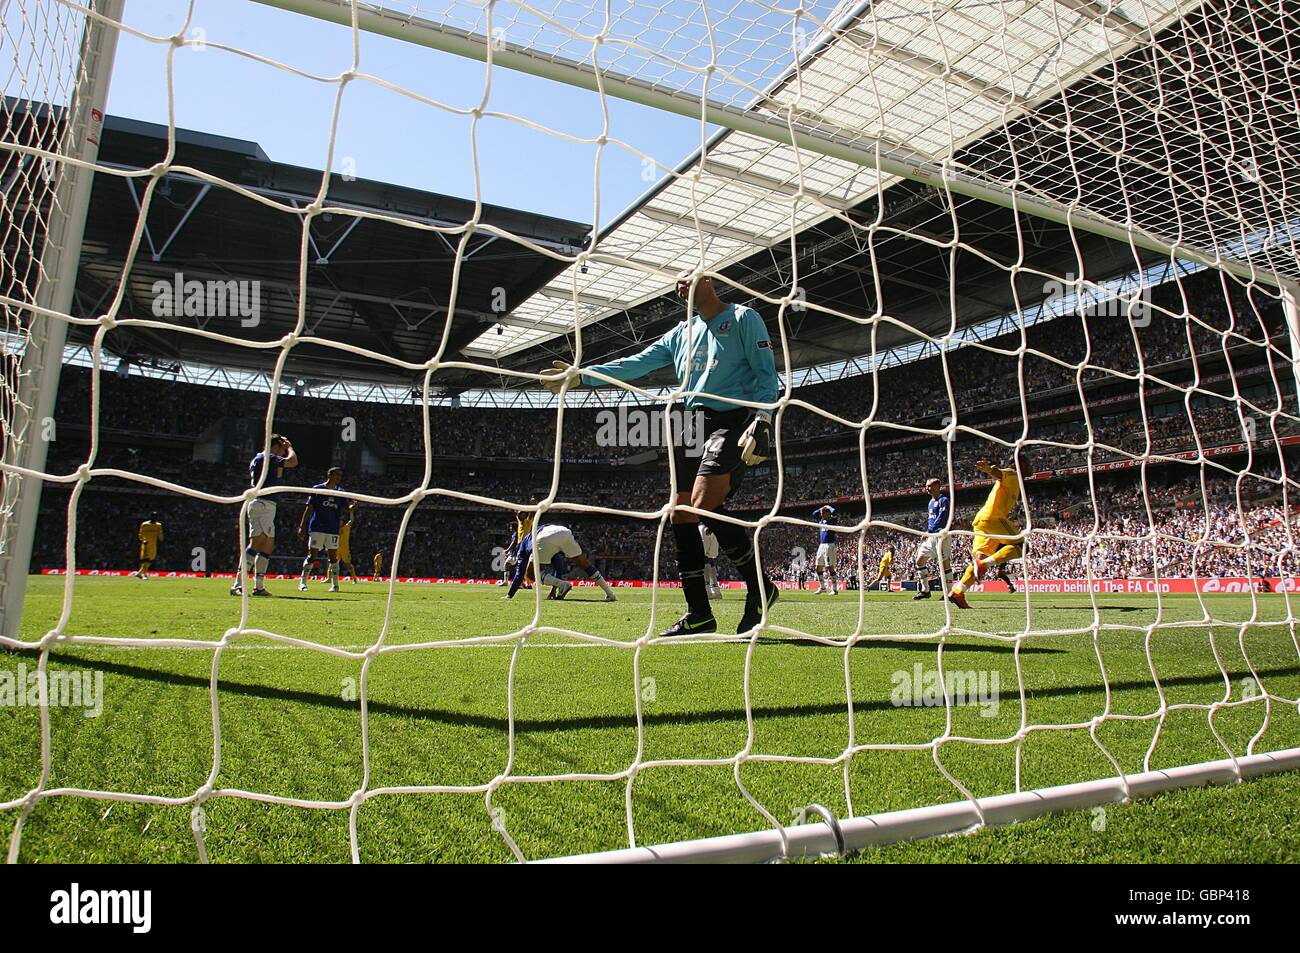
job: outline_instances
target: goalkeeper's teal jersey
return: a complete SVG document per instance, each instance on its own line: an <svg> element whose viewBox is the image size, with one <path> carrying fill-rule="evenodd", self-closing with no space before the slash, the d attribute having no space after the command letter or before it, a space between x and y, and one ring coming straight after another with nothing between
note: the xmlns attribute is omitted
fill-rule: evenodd
<svg viewBox="0 0 1300 953"><path fill-rule="evenodd" d="M685 389L702 392L685 398L685 407L724 410L737 409L736 399L768 404L776 400L780 390L775 364L773 346L763 320L755 310L743 306L729 305L707 322L698 314L683 322L638 354L587 369L621 381L633 381L663 367L673 366L679 381L685 381ZM601 386L606 383L584 373L583 384Z"/></svg>

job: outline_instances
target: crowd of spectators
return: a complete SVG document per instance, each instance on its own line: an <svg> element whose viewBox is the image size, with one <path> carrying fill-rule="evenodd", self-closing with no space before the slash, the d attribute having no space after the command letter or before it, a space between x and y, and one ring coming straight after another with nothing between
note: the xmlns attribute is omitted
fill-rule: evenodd
<svg viewBox="0 0 1300 953"><path fill-rule="evenodd" d="M1098 473L1096 508L1082 476L1026 487L1037 529L1026 550L1030 570L1056 576L1191 571L1234 574L1262 561L1286 535L1286 522L1276 504L1279 453L1270 440L1300 432L1292 388L1284 388L1282 415L1266 416L1233 399L1236 384L1197 389L1189 405L1182 392L1148 388L1143 405L1130 401L1113 410L1051 405L1027 416L1018 411L979 424L995 441L962 430L946 441L932 417L949 412L949 382L961 413L1017 397L1023 379L1030 404L1046 392L1116 373L1163 366L1192 357L1218 361L1221 376L1269 363L1263 343L1280 333L1279 309L1265 298L1257 310L1236 288L1225 297L1208 271L1182 282L1199 296L1190 322L1153 309L1150 322L1137 327L1123 317L1059 317L1019 333L868 375L800 388L795 398L855 421L871 417L864 465L857 451L857 432L801 407L789 406L780 421L784 468L779 493L776 460L749 471L730 501L731 510L757 518L764 511L799 517L820 502L837 501L850 524L859 522L869 500L873 526L860 538L863 557L873 569L887 540L896 543L896 566L907 566L916 536L878 525L891 522L918 530L926 477L978 482L976 460L1010 461L1010 443L1028 437L1015 456L1023 473ZM371 466L347 466L347 490L390 502L360 504L353 554L366 565L376 551L391 559L400 534L403 575L487 576L508 536L514 509L551 489L556 413L356 402L286 394L277 399L276 430L340 434L316 459L345 460L344 430L369 446ZM115 469L202 493L234 497L246 487L249 434L261 434L266 394L104 373L100 375L97 469ZM131 567L135 525L156 510L168 527L161 567L230 569L237 550L238 503L214 503L127 478L96 476L84 489L76 511L76 563L89 568ZM557 501L653 514L670 500L665 460L619 465L645 447L607 440L610 410L566 410ZM649 578L659 521L563 511L552 518L571 524L612 578ZM91 377L85 369L65 368L56 413L59 430L46 469L69 475L88 459ZM44 567L63 567L69 484L51 484L43 502L36 561ZM815 547L813 529L774 522L763 531L765 560L779 574ZM294 558L302 496L280 495L277 555ZM1147 455L1191 454L1142 494L1135 488L1148 467L1097 471L1102 466L1139 463ZM1208 459L1229 451L1247 473L1235 481L1197 457L1198 447ZM1268 411L1278 400L1270 384L1240 394ZM324 478L320 465L290 472L285 482L305 486ZM858 539L848 540L839 553L847 569L858 561ZM1169 286L1156 290L1156 305L1180 313ZM423 482L426 424L433 453L432 478ZM977 486L959 497L959 518L984 492ZM243 422L244 445L230 445L230 421ZM671 579L675 572L668 541L659 573ZM1179 473L1208 477L1204 489L1179 482ZM928 417L925 434L887 424L913 426ZM852 437L826 448L825 435ZM1252 445L1249 467L1238 449Z"/></svg>
<svg viewBox="0 0 1300 953"><path fill-rule="evenodd" d="M1143 487L1135 474L1119 471L1097 479L1090 493L1086 484L1029 485L1018 519L1033 528L1025 547L1025 567L1031 576L1045 578L1123 578L1152 576L1235 576L1293 570L1295 541L1300 539L1300 513L1280 506L1278 485L1265 478L1247 483L1226 475ZM132 568L137 524L156 511L167 531L157 567L166 570L229 571L236 563L239 507L122 485L83 492L76 509L75 560L80 568ZM404 576L487 577L501 570L501 554L513 535L514 510L430 495L422 500L358 505L352 544L354 564L365 574L378 551L392 567L399 538L403 544L397 571ZM626 502L617 502L620 515L557 510L545 519L571 526L583 546L610 578L651 578L661 517L629 515ZM925 527L923 500L872 508L868 529L857 530L865 515L861 506L840 508L840 578L856 578L859 548L866 574L871 576L887 544L895 545L895 573L907 578ZM818 533L809 510L785 510L760 531L760 551L776 578L789 578L815 554ZM47 490L36 552L37 564L47 568L65 567L67 491ZM287 492L278 496L276 558L299 559L303 545L295 536L304 496ZM957 572L966 564L970 523L982 492L954 508L954 550ZM665 526L659 564L660 578L675 579L674 547Z"/></svg>

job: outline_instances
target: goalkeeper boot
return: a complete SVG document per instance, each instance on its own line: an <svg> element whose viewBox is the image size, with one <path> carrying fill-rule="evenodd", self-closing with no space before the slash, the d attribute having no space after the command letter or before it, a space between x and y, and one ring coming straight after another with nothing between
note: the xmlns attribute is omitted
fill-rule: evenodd
<svg viewBox="0 0 1300 953"><path fill-rule="evenodd" d="M661 637L670 637L717 632L717 622L713 616L693 616L688 612L672 626L661 633Z"/></svg>
<svg viewBox="0 0 1300 953"><path fill-rule="evenodd" d="M963 609L969 609L970 606L963 592L954 591L947 596L947 601L952 603Z"/></svg>
<svg viewBox="0 0 1300 953"><path fill-rule="evenodd" d="M752 604L747 600L744 613L739 624L737 631L738 635L751 631L759 625L762 617L761 606L756 602ZM779 588L768 581L766 594L769 612L780 596Z"/></svg>

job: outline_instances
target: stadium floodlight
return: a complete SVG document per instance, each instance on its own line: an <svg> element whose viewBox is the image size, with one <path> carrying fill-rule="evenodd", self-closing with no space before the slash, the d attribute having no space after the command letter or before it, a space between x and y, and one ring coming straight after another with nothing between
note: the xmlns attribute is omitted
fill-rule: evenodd
<svg viewBox="0 0 1300 953"><path fill-rule="evenodd" d="M1246 415L1298 424L1300 391L1300 109L1297 109L1287 43L1300 31L1287 6L1248 0L1111 2L805 2L795 9L761 0L718 11L698 0L622 4L594 11L579 0L257 0L269 6L353 31L359 61L331 81L340 88L359 80L365 32L618 98L700 122L701 150L587 248L563 255L566 271L527 301L485 323L465 359L449 359L446 340L426 363L406 363L365 349L333 342L356 354L430 374L441 367L541 380L497 360L571 333L576 364L583 364L583 332L605 318L662 297L684 265L710 275L766 249L790 246L793 266L781 295L743 288L775 311L786 356L792 311L842 320L847 328L900 328L933 345L961 331L955 264L949 288L937 290L952 315L948 329L930 334L908 324L908 316L876 311L867 317L803 298L794 251L798 234L825 221L845 225L873 257L880 242L897 233L955 261L960 253L1000 269L1020 311L1018 288L1029 278L1070 291L1072 306L1114 300L1135 329L1152 316L1140 289L1114 292L1088 273L1080 243L1095 235L1132 253L1126 273L1143 274L1153 261L1193 262L1286 316L1280 331L1259 349L1286 370L1266 400L1233 392L1243 426ZM495 835L526 860L509 824L494 814L493 795L514 784L622 783L626 805L626 842L581 859L624 860L772 860L1027 819L1047 811L1085 808L1193 784L1230 781L1300 767L1300 749L1257 750L1274 708L1298 700L1258 686L1250 697L1170 703L1155 677L1160 705L1153 712L1118 712L1102 663L1106 699L1091 720L1071 725L1035 723L1020 674L1021 648L1063 638L1151 634L1162 627L1103 622L1068 632L1033 627L1012 633L963 628L948 609L934 635L940 673L949 636L976 635L1015 653L1019 727L1003 738L964 737L954 729L953 700L943 681L944 730L923 742L863 737L854 711L853 649L876 638L858 627L840 639L775 629L793 639L811 639L844 651L846 746L832 757L755 751L750 662L743 671L746 742L734 755L698 759L645 758L647 729L634 677L636 753L621 771L543 777L515 774L514 665L518 646L545 626L488 639L401 644L400 652L515 643L508 685L509 761L486 783L371 786L366 674L375 658L400 649L384 643L357 652L266 634L299 647L361 661L362 787L348 800L324 802L219 787L221 650L252 630L245 610L240 626L215 641L172 640L216 652L210 682L215 753L211 780L184 799L119 792L48 790L0 806L19 814L8 855L18 857L23 819L44 798L55 795L201 806L227 796L290 807L348 812L349 851L359 860L365 825L360 810L368 801L409 795L481 795ZM25 189L24 206L47 218L5 243L7 276L0 298L17 358L6 367L3 645L49 652L49 638L23 638L17 628L45 452L32 428L49 413L70 311L78 242L94 162L93 120L101 111L122 3L45 0L7 8L3 27L28 52L23 80L52 75L44 60L76 64L71 77L8 101L7 196ZM759 831L649 848L638 841L637 780L664 768L730 768ZM952 799L908 810L857 817L850 773L854 759L895 751L928 752ZM846 817L792 829L745 782L746 765L777 763L842 770ZM1113 772L1066 787L1022 786L1022 752L1029 741L1057 731L1085 732ZM1207 720L1226 757L1156 771L1152 756L1171 713L1197 712ZM1011 753L1015 790L976 798L944 761L946 751L963 746ZM900 183L920 183L951 213L951 236L887 221L885 210ZM1102 736L1102 728L1140 721L1153 729L1142 772L1126 773ZM966 199L1012 210L998 254L977 233L966 235L954 210ZM1074 263L1048 274L1028 261L1035 222L1064 226ZM1264 724L1244 748L1236 751L1219 736L1214 719L1249 705ZM1243 342L1242 329L1263 327L1258 311L1213 329L1192 314L1157 307L1158 317ZM634 643L566 631L556 633L609 651L629 651L636 674L652 633ZM63 24L65 51L52 55L30 29L36 11ZM315 217L362 213L328 204L327 174L316 203L294 205L307 228ZM956 388L943 358L945 395L953 415L933 435L980 433L956 418ZM1277 441L1250 454L1275 453L1284 506L1298 488ZM525 239L479 223L460 227L405 223L464 238L468 228L525 244ZM1296 615L1289 592L1283 619L1252 619L1251 626L1294 633ZM1123 381L1148 381L1140 346L1133 366L1104 370ZM554 502L561 464L563 409L546 506ZM873 417L844 421L830 407L810 411L865 433ZM575 140L529 119L527 102L511 107L532 130ZM77 494L68 515L69 569L73 568ZM1157 458L1142 408L1143 463ZM1027 355L1061 362L1020 343L1019 397ZM762 532L781 523L776 511L748 523ZM1010 456L1043 440L999 441ZM427 424L423 492L434 472ZM1209 607L1197 626L1246 626L1216 619ZM583 512L628 515L613 505L583 505ZM795 403L788 389L770 409L778 415ZM426 404L438 394L427 384L409 393ZM1197 385L1162 384L1191 401ZM279 392L288 339L269 390ZM206 859L204 829L194 827L198 855ZM466 501L501 505L489 496L459 494ZM43 236L43 250L10 251ZM242 189L204 172L213 188ZM157 43L186 43L184 36L145 38ZM960 481L949 454L947 485ZM1099 446L1089 421L1087 452Z"/></svg>

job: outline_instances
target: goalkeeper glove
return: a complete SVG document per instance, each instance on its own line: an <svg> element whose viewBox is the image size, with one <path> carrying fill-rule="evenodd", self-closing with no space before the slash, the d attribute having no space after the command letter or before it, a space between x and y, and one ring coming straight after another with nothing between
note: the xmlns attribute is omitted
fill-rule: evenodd
<svg viewBox="0 0 1300 953"><path fill-rule="evenodd" d="M552 393L558 394L567 380L571 387L582 387L582 377L580 373L564 361L553 361L553 370L543 372L542 381L544 387Z"/></svg>
<svg viewBox="0 0 1300 953"><path fill-rule="evenodd" d="M742 460L748 467L763 463L772 453L772 439L771 416L768 411L759 411L737 441L741 451Z"/></svg>

